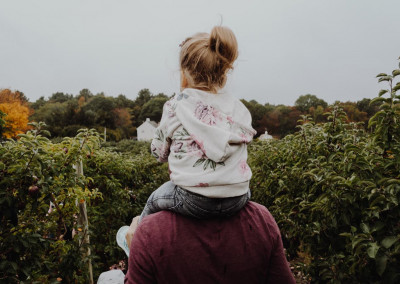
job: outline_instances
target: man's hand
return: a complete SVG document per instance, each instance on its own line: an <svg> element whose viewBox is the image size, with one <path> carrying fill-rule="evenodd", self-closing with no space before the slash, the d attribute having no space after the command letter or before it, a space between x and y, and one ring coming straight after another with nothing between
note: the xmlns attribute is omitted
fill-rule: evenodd
<svg viewBox="0 0 400 284"><path fill-rule="evenodd" d="M133 218L129 228L127 232L126 237L127 244L129 248L130 250L130 248L134 233L135 232L138 225L138 223L140 216L137 216Z"/></svg>

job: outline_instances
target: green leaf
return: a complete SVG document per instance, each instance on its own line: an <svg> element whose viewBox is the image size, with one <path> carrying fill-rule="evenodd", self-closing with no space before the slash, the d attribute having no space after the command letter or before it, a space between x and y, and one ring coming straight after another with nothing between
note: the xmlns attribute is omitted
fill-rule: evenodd
<svg viewBox="0 0 400 284"><path fill-rule="evenodd" d="M381 243L383 247L387 248L386 249L390 248L393 244L399 240L399 237L395 236L389 236L384 239L383 239Z"/></svg>
<svg viewBox="0 0 400 284"><path fill-rule="evenodd" d="M193 166L194 167L196 167L202 164L205 160L204 158L200 158L202 159L198 159Z"/></svg>
<svg viewBox="0 0 400 284"><path fill-rule="evenodd" d="M385 101L389 99L387 99L382 97L378 97L374 98L372 101L371 99L370 105L371 105L376 102L387 102Z"/></svg>
<svg viewBox="0 0 400 284"><path fill-rule="evenodd" d="M374 259L379 249L380 248L376 242L372 243L371 242L370 246L367 250L367 251L369 257Z"/></svg>
<svg viewBox="0 0 400 284"><path fill-rule="evenodd" d="M395 77L399 75L400 75L400 69L396 69L392 71L393 78L394 77Z"/></svg>
<svg viewBox="0 0 400 284"><path fill-rule="evenodd" d="M376 77L376 78L386 76L388 75L385 73L379 73Z"/></svg>
<svg viewBox="0 0 400 284"><path fill-rule="evenodd" d="M370 232L369 227L367 224L363 223L362 224L361 222L360 227L364 233L369 233Z"/></svg>
<svg viewBox="0 0 400 284"><path fill-rule="evenodd" d="M385 223L383 222L376 222L374 226L372 227L371 232L371 233L374 232L382 230L385 226Z"/></svg>
<svg viewBox="0 0 400 284"><path fill-rule="evenodd" d="M390 179L386 180L385 184L388 185L395 184L399 184L400 186L400 179Z"/></svg>
<svg viewBox="0 0 400 284"><path fill-rule="evenodd" d="M210 164L211 168L215 171L216 167L216 162L212 160L210 160Z"/></svg>
<svg viewBox="0 0 400 284"><path fill-rule="evenodd" d="M379 96L380 97L389 91L387 90L382 89L381 91L380 89Z"/></svg>
<svg viewBox="0 0 400 284"><path fill-rule="evenodd" d="M377 258L376 261L376 268L377 272L381 277L384 271L385 271L388 258L386 255L384 255L382 256Z"/></svg>
<svg viewBox="0 0 400 284"><path fill-rule="evenodd" d="M392 89L392 92L395 92L399 90L400 88L400 84L396 84Z"/></svg>
<svg viewBox="0 0 400 284"><path fill-rule="evenodd" d="M379 82L386 81L390 81L392 78L392 76L382 76L384 77L380 77L378 81Z"/></svg>
<svg viewBox="0 0 400 284"><path fill-rule="evenodd" d="M367 239L363 237L357 237L359 238L354 238L352 241L352 249L354 249L361 243L366 241Z"/></svg>
<svg viewBox="0 0 400 284"><path fill-rule="evenodd" d="M211 160L207 159L204 164L203 166L203 170L206 170L207 169L209 165Z"/></svg>

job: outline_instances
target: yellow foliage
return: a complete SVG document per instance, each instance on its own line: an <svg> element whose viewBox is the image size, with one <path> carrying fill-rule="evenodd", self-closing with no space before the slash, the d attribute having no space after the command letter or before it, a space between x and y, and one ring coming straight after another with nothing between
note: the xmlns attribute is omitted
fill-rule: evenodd
<svg viewBox="0 0 400 284"><path fill-rule="evenodd" d="M22 100L19 92L12 92L7 89L0 91L0 110L7 115L3 118L5 123L3 135L7 138L12 138L17 136L18 134L26 132L29 128L28 124L29 120L30 109L27 105L27 103Z"/></svg>
<svg viewBox="0 0 400 284"><path fill-rule="evenodd" d="M20 102L20 104L27 105L27 103L23 100L22 95L21 93L17 91L13 92L11 90L7 89L3 89L1 90L0 91L0 104L5 103Z"/></svg>

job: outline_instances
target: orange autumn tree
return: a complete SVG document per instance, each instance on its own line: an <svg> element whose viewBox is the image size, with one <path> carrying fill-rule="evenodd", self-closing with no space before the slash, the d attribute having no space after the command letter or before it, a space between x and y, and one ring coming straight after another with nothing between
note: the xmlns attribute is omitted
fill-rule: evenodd
<svg viewBox="0 0 400 284"><path fill-rule="evenodd" d="M29 128L28 124L31 111L25 98L23 94L17 91L12 91L8 89L2 89L0 92L0 111L6 114L3 118L5 123L3 127L3 131L2 135L6 138L12 138L17 136L18 134L26 132Z"/></svg>

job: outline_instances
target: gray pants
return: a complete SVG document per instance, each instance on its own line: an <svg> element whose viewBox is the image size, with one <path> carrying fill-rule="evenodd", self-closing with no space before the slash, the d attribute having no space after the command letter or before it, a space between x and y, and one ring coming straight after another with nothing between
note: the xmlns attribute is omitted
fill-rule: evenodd
<svg viewBox="0 0 400 284"><path fill-rule="evenodd" d="M187 216L193 217L199 219L203 219L219 217L227 217L234 214L244 207L250 198L250 190L245 194L241 196L225 198L211 198L196 194L181 188L170 181L165 183L151 194L140 217L140 222L144 216L164 210L168 210Z"/></svg>

